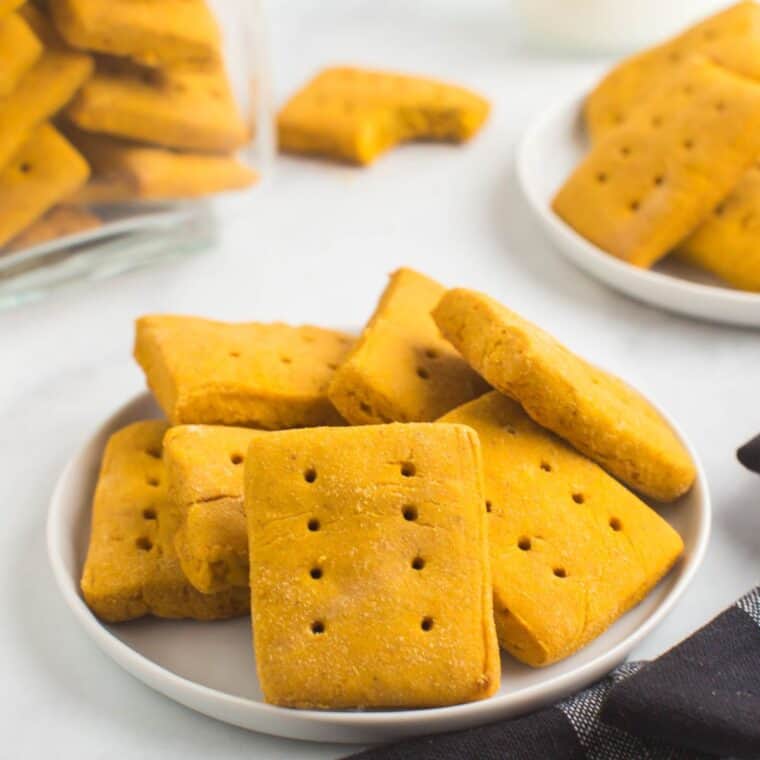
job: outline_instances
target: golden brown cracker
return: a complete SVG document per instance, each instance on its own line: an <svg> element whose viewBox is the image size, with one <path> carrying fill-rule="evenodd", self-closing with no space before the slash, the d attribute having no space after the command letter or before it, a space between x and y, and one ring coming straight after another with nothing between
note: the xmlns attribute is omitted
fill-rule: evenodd
<svg viewBox="0 0 760 760"><path fill-rule="evenodd" d="M63 204L54 207L18 235L6 246L7 250L16 251L38 245L59 238L98 228L102 223L99 217L84 207Z"/></svg>
<svg viewBox="0 0 760 760"><path fill-rule="evenodd" d="M16 88L24 75L38 59L42 52L42 44L25 20L18 14L12 13L0 18L0 49L3 59L0 68L0 98L7 96Z"/></svg>

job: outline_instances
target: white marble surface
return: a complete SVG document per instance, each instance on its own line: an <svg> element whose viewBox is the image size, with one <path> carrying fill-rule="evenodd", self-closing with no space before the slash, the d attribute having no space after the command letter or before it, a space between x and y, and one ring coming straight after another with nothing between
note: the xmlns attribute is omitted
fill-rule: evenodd
<svg viewBox="0 0 760 760"><path fill-rule="evenodd" d="M291 159L281 160L275 179L253 192L243 212L228 222L216 251L64 293L39 304L0 314L0 499L4 516L0 539L0 674L0 722L3 757L118 758L334 758L349 748L284 741L249 733L203 718L151 692L98 652L78 628L56 593L46 561L43 530L48 496L57 474L75 447L103 417L142 387L142 377L130 359L133 319L144 312L175 311L231 319L277 319L357 326L365 320L389 270L406 263L447 282L485 289L550 330L580 352L627 377L669 410L694 440L707 466L715 505L714 536L702 570L671 616L634 654L650 658L679 640L759 580L760 570L760 481L742 470L733 457L735 447L760 429L760 334L683 320L625 299L586 278L561 259L542 238L516 188L512 163L515 143L529 121L548 102L594 78L603 62L554 59L525 50L512 28L506 3L348 0L327 3L290 0L272 9L278 96L283 96L318 66L336 61L392 66L457 79L489 95L494 113L484 132L466 149L413 145L394 152L365 171Z"/></svg>

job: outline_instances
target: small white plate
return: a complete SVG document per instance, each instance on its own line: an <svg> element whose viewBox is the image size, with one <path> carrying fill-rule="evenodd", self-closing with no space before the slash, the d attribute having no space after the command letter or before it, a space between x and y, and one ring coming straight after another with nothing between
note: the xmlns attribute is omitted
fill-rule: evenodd
<svg viewBox="0 0 760 760"><path fill-rule="evenodd" d="M704 472L694 451L679 431L698 467L698 478L692 491L677 503L659 510L680 533L685 543L685 556L645 600L579 653L557 664L540 670L529 668L502 654L503 683L499 694L485 701L437 709L382 711L319 711L286 709L265 704L259 689L252 652L250 618L219 622L168 621L149 618L116 625L104 625L90 612L79 593L79 580L88 542L91 500L105 442L111 433L131 422L160 415L150 396L144 392L110 416L66 466L52 495L47 526L48 551L53 572L64 598L80 624L100 648L127 671L161 693L206 715L252 730L291 738L321 741L364 743L387 741L408 736L454 730L524 713L555 701L595 681L624 660L628 653L670 610L690 582L703 557L710 530L710 502Z"/></svg>
<svg viewBox="0 0 760 760"><path fill-rule="evenodd" d="M589 146L582 117L582 105L585 95L576 95L545 112L531 126L519 145L516 165L520 185L539 221L560 251L579 267L608 285L632 297L658 307L702 320L756 327L760 327L760 295L732 289L707 273L669 257L659 263L651 270L637 268L608 254L582 237L552 211L551 202L556 192L587 152Z"/></svg>

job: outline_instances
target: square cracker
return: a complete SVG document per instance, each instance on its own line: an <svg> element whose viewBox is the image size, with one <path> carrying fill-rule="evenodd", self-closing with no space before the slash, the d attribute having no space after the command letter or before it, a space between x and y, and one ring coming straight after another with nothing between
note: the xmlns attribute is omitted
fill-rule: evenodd
<svg viewBox="0 0 760 760"><path fill-rule="evenodd" d="M54 207L14 238L7 246L8 250L15 251L41 244L63 236L67 236L97 228L102 224L101 219L84 207L66 205L62 205Z"/></svg>
<svg viewBox="0 0 760 760"><path fill-rule="evenodd" d="M157 315L141 317L136 324L135 357L146 374L147 382L173 425L187 423L234 425L271 429L343 423L327 397L327 388L335 369L349 349L353 339L343 333L311 326L295 327L280 323L227 323L182 316Z"/></svg>
<svg viewBox="0 0 760 760"><path fill-rule="evenodd" d="M422 707L453 704L485 698L498 690L500 676L498 646L495 639L479 444L474 432L462 426L414 423L358 427L274 432L252 440L245 466L245 494L250 540L253 623L257 670L266 701L292 707L339 708L362 707Z"/></svg>
<svg viewBox="0 0 760 760"><path fill-rule="evenodd" d="M335 374L328 392L329 398L344 418L353 424L366 424L390 422L432 421L451 409L485 392L488 387L442 337L430 314L446 289L440 284L408 268L402 268L394 273L373 315L351 353Z"/></svg>
<svg viewBox="0 0 760 760"><path fill-rule="evenodd" d="M50 0L50 9L57 26L68 43L74 47L130 58L144 65L167 67L182 65L204 65L218 62L220 55L220 33L214 17L204 0L81 0Z"/></svg>
<svg viewBox="0 0 760 760"><path fill-rule="evenodd" d="M444 416L440 422L467 425L477 432L483 451L486 505L489 512L489 540L496 626L500 645L518 659L532 666L548 665L573 653L604 631L612 622L643 598L675 562L684 547L679 536L659 515L590 460L532 421L516 402L494 391Z"/></svg>
<svg viewBox="0 0 760 760"><path fill-rule="evenodd" d="M755 164L742 178L732 193L717 206L709 217L679 247L676 254L679 258L713 273L734 287L749 291L760 291L760 164Z"/></svg>
<svg viewBox="0 0 760 760"><path fill-rule="evenodd" d="M625 122L662 82L676 74L692 55L701 54L736 73L755 79L760 79L760 5L753 0L738 3L691 27L673 39L626 59L607 74L588 97L585 106L585 117L592 139L596 140L609 130Z"/></svg>
<svg viewBox="0 0 760 760"><path fill-rule="evenodd" d="M287 152L319 155L361 164L371 163L376 157L397 143L415 139L427 139L461 142L470 138L480 129L489 112L489 104L484 98L464 88L425 78L347 67L335 67L322 71L288 101L278 116L278 147Z"/></svg>
<svg viewBox="0 0 760 760"><path fill-rule="evenodd" d="M42 52L42 44L25 20L18 14L12 13L4 17L0 17L0 50L3 56L3 61L0 67L0 97L5 97L15 89L23 76L40 56Z"/></svg>
<svg viewBox="0 0 760 760"><path fill-rule="evenodd" d="M710 212L732 190L760 152L760 82L744 79L704 59L693 59L633 113L623 125L607 133L593 148L555 196L552 205L555 212L581 235L618 258L641 267L651 266L694 230Z"/></svg>
<svg viewBox="0 0 760 760"><path fill-rule="evenodd" d="M695 466L683 445L657 411L641 396L618 378L597 368L571 352L550 335L484 294L464 289L456 289L447 292L432 314L442 332L472 365L497 389L518 401L536 422L558 434L622 481L643 494L662 501L675 500L690 488L695 478Z"/></svg>
<svg viewBox="0 0 760 760"><path fill-rule="evenodd" d="M243 495L243 465L250 442L256 437L269 434L245 428L201 425L181 425L169 429L164 440L164 459L167 475L168 498L179 516L180 525L174 543L184 574L195 588L204 593L220 592L235 587L249 588L248 540Z"/></svg>
<svg viewBox="0 0 760 760"><path fill-rule="evenodd" d="M168 425L162 421L152 420L134 423L112 435L106 446L93 502L91 536L81 584L86 602L99 617L110 622L124 621L151 614L161 617L209 620L225 618L246 613L249 607L248 591L237 590L211 595L201 594L190 586L183 574L173 548L173 540L179 521L166 499L165 474L161 459L161 442Z"/></svg>
<svg viewBox="0 0 760 760"><path fill-rule="evenodd" d="M33 7L24 7L23 12L24 18L45 46L43 53L22 78L12 93L0 99L0 169L6 165L13 155L29 137L33 129L61 109L92 72L93 62L90 56L67 48L37 9Z"/></svg>
<svg viewBox="0 0 760 760"><path fill-rule="evenodd" d="M152 70L135 66L121 60L100 58L95 76L86 84L66 110L67 117L82 129L184 150L208 152L228 152L236 150L248 142L250 133L242 117L225 72L221 65L200 71Z"/></svg>
<svg viewBox="0 0 760 760"><path fill-rule="evenodd" d="M87 180L89 167L79 153L49 123L37 127L0 173L0 247L5 244L42 216L54 205L71 194Z"/></svg>

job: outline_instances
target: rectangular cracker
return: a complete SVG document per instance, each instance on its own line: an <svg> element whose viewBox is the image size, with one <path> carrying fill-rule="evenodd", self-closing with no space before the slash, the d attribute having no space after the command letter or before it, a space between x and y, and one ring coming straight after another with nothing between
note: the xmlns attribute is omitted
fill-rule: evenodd
<svg viewBox="0 0 760 760"><path fill-rule="evenodd" d="M489 113L488 101L467 89L426 78L348 67L336 67L323 70L288 101L279 114L277 123L279 147L285 152L319 155L360 164L369 164L382 153L397 143L415 139L424 139L463 142L472 137L481 127Z"/></svg>
<svg viewBox="0 0 760 760"><path fill-rule="evenodd" d="M467 425L477 432L483 451L486 505L489 512L489 538L496 626L500 645L518 659L534 667L548 665L572 654L592 640L647 594L674 563L683 550L682 540L664 519L590 460L532 421L516 402L494 391L442 417L441 422Z"/></svg>
<svg viewBox="0 0 760 760"><path fill-rule="evenodd" d="M213 14L204 0L107 0L50 0L50 10L57 26L63 36L73 47L130 58L144 65L156 67L175 67L179 65L203 66L219 62L221 41L219 29Z"/></svg>
<svg viewBox="0 0 760 760"><path fill-rule="evenodd" d="M50 124L43 124L32 132L29 138L0 173L0 247L5 244L42 216L54 205L71 194L86 181L89 173L88 165L77 151Z"/></svg>
<svg viewBox="0 0 760 760"><path fill-rule="evenodd" d="M650 267L695 229L707 217L712 209L733 189L760 152L760 83L740 77L703 59L693 59L633 113L623 125L607 133L593 148L556 195L552 205L555 212L580 234L610 254L640 267Z"/></svg>
<svg viewBox="0 0 760 760"><path fill-rule="evenodd" d="M732 286L746 291L760 291L760 164L755 164L742 178L732 193L714 209L712 214L679 247L676 254L680 259L711 272Z"/></svg>
<svg viewBox="0 0 760 760"><path fill-rule="evenodd" d="M25 7L22 14L36 35L45 45L45 50L36 62L21 79L14 91L0 100L0 169L5 166L28 138L33 129L62 108L91 73L93 66L92 58L85 54L68 49L60 40L44 18L35 8Z"/></svg>
<svg viewBox="0 0 760 760"><path fill-rule="evenodd" d="M251 134L241 115L222 65L200 71L148 70L110 59L99 60L96 74L82 89L66 111L68 118L82 129L155 144L170 148L206 152L231 152L246 144Z"/></svg>
<svg viewBox="0 0 760 760"><path fill-rule="evenodd" d="M13 13L0 18L0 49L3 59L0 69L0 98L7 96L17 87L21 79L38 59L42 52L42 45L40 41L26 22L19 14Z"/></svg>
<svg viewBox="0 0 760 760"><path fill-rule="evenodd" d="M572 353L550 335L486 295L465 289L454 289L446 293L432 314L443 334L461 353L466 360L497 389L519 402L535 421L556 433L632 488L659 501L674 501L690 488L696 476L695 466L687 450L658 412L639 394L615 376L601 370Z"/></svg>
<svg viewBox="0 0 760 760"><path fill-rule="evenodd" d="M257 180L257 174L232 156L189 153L147 146L132 142L86 132L72 128L66 133L92 166L94 175L93 180L99 191L93 192L93 188L85 188L75 201L87 203L99 198L100 202L125 202L137 200L163 200L195 197L248 187Z"/></svg>
<svg viewBox="0 0 760 760"><path fill-rule="evenodd" d="M249 429L224 426L181 425L169 429L164 440L164 459L167 475L168 498L179 516L180 525L175 538L175 546L184 574L196 589L203 593L219 592L235 587L249 588L248 540L243 495L243 465L250 442L256 437L269 434Z"/></svg>
<svg viewBox="0 0 760 760"><path fill-rule="evenodd" d="M87 604L103 620L115 622L133 619L149 614L161 617L212 620L245 614L249 607L249 594L242 589L211 595L201 594L189 585L180 568L172 544L179 520L166 499L165 474L161 459L161 442L168 425L164 421L150 420L135 423L113 434L107 443L94 496L90 542L81 582L81 587Z"/></svg>
<svg viewBox="0 0 760 760"><path fill-rule="evenodd" d="M301 708L422 707L456 704L485 698L499 689L500 667L494 628L479 443L474 432L462 426L415 423L390 425L272 432L252 440L245 465L245 494L250 540L252 607L257 670L266 702Z"/></svg>
<svg viewBox="0 0 760 760"><path fill-rule="evenodd" d="M98 228L102 223L99 217L84 207L67 205L63 204L54 207L15 237L11 241L6 247L8 251L18 251L56 239L63 236L67 236Z"/></svg>
<svg viewBox="0 0 760 760"><path fill-rule="evenodd" d="M369 424L389 422L432 421L451 409L485 392L488 387L441 336L429 313L446 290L442 285L411 269L403 268L393 273L373 315L351 353L335 374L328 391L329 398L344 418L353 424Z"/></svg>
<svg viewBox="0 0 760 760"><path fill-rule="evenodd" d="M327 387L337 366L344 358L352 342L349 336L341 332L310 326L293 327L282 323L227 323L182 316L156 315L139 318L136 325L135 357L145 372L148 384L172 423L220 424L272 429L338 424L343 422L327 397Z"/></svg>
<svg viewBox="0 0 760 760"><path fill-rule="evenodd" d="M585 118L592 139L597 140L610 130L625 122L664 80L673 76L694 54L700 54L741 75L760 80L760 5L752 0L738 3L698 23L667 42L627 58L610 71L588 97L585 106Z"/></svg>

